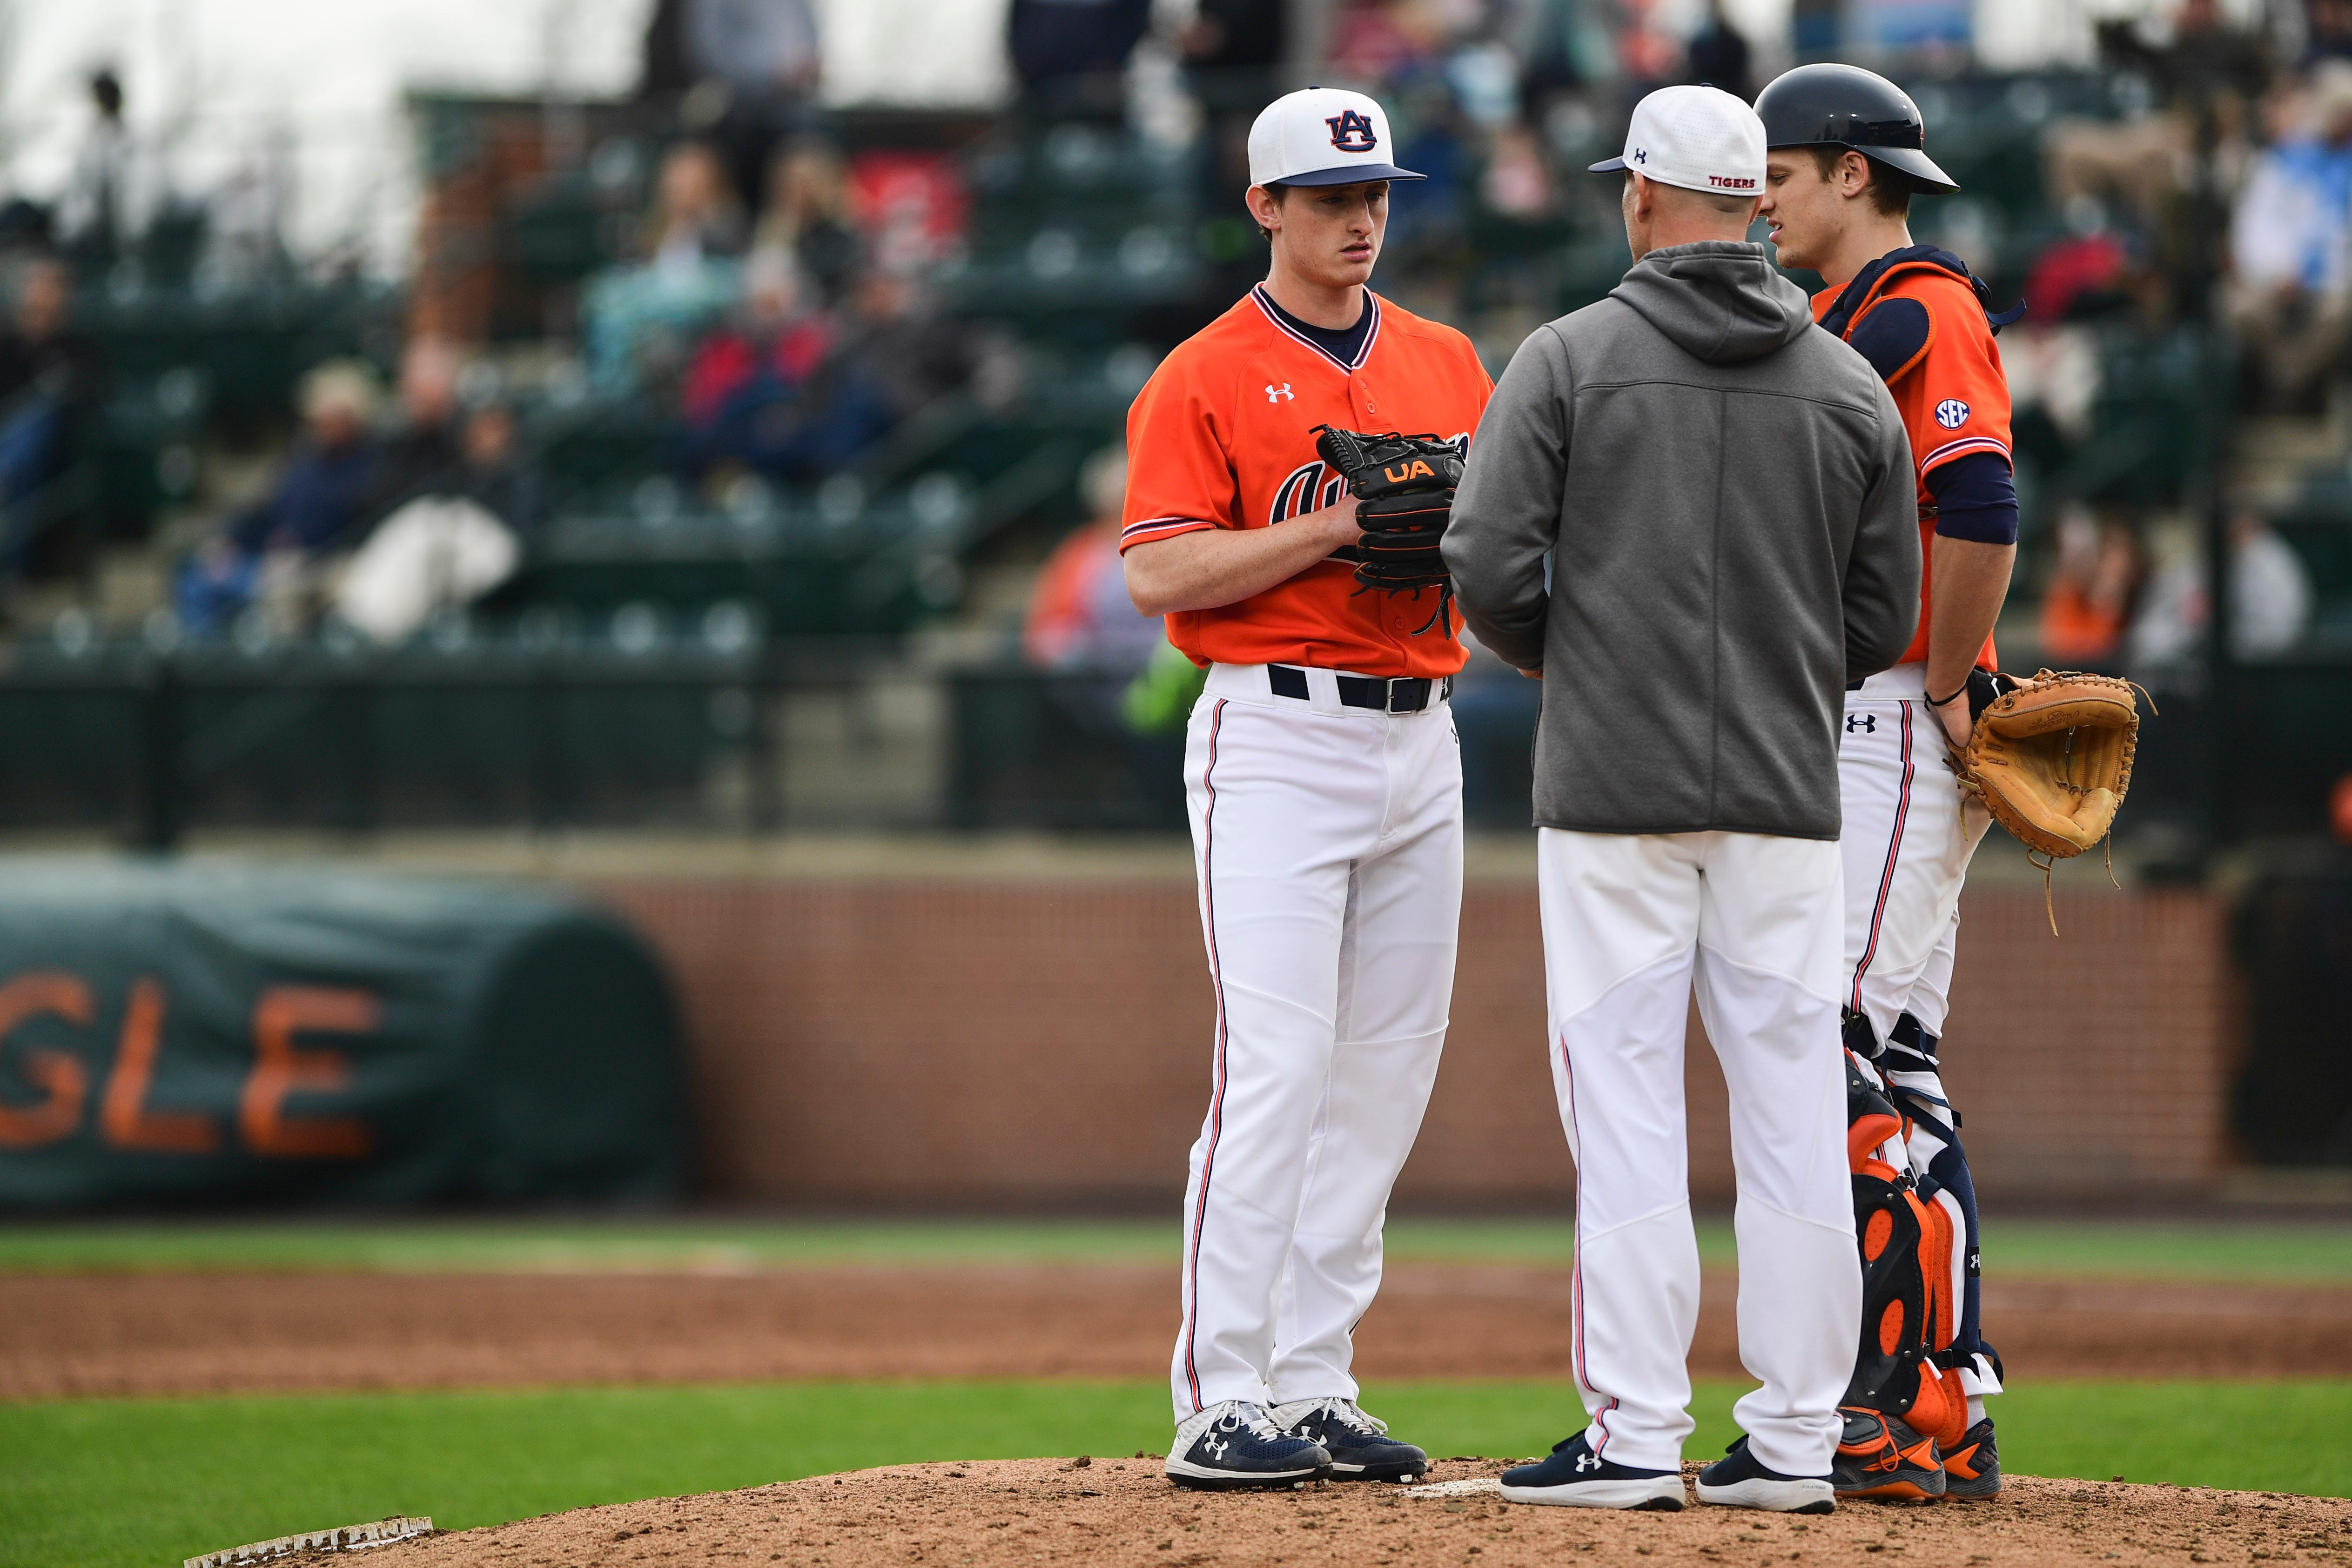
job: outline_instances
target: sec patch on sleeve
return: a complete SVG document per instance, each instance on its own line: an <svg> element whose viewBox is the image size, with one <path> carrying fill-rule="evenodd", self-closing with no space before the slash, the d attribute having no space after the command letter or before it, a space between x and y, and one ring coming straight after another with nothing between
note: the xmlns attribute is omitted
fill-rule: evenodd
<svg viewBox="0 0 2352 1568"><path fill-rule="evenodd" d="M1968 402L1958 399L1947 399L1937 402L1933 414L1938 423L1946 429L1958 429L1967 422L1972 413Z"/></svg>

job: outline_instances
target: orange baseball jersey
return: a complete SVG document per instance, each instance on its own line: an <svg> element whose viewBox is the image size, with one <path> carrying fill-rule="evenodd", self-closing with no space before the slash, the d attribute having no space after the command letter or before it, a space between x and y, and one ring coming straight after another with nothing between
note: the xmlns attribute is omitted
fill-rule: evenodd
<svg viewBox="0 0 2352 1568"><path fill-rule="evenodd" d="M1989 453L2011 463L2011 395L1985 306L1973 279L1930 257L1927 247L1916 247L1864 269L1859 296L1848 308L1832 313L1855 288L1824 289L1812 301L1815 318L1851 343L1872 337L1864 323L1889 307L1903 321L1896 329L1894 314L1873 325L1903 358L1890 365L1870 354L1890 390L1909 435L1917 473L1923 559L1922 601L1918 630L1900 663L1925 660L1929 640L1929 591L1937 506L1926 476L1942 465L1973 453ZM1986 669L1998 669L1994 641L1989 637L1976 662Z"/></svg>
<svg viewBox="0 0 2352 1568"><path fill-rule="evenodd" d="M1120 549L1202 528L1265 528L1332 504L1342 495L1344 479L1327 471L1316 450L1316 426L1431 434L1465 439L1476 427L1492 383L1464 334L1365 294L1373 318L1354 362L1343 361L1281 320L1262 286L1168 355L1133 403L1128 419L1129 474ZM1360 590L1349 563L1327 559L1249 599L1219 609L1171 613L1168 640L1200 664L1284 663L1387 677L1445 675L1460 670L1465 656L1446 616L1437 617L1433 589L1416 596Z"/></svg>

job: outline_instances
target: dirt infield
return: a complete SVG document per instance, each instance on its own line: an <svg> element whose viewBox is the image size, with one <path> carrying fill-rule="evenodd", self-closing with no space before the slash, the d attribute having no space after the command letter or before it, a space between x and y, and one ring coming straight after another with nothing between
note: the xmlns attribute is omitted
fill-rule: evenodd
<svg viewBox="0 0 2352 1568"><path fill-rule="evenodd" d="M1082 1562L1099 1564L1445 1563L1502 1568L1569 1561L1614 1562L1638 1555L1657 1568L1904 1561L2007 1568L2082 1559L2133 1564L2352 1560L2352 1500L2162 1487L2020 1479L1992 1502L1902 1507L1849 1503L1832 1515L1802 1520L1717 1507L1640 1514L1507 1505L1491 1493L1416 1496L1397 1486L1331 1486L1297 1493L1207 1496L1171 1489L1153 1458L907 1465L740 1491L581 1511L379 1549L375 1562L463 1567L748 1561L855 1568L876 1564ZM1452 1460L1435 1468L1435 1484L1493 1476L1505 1460Z"/></svg>
<svg viewBox="0 0 2352 1568"><path fill-rule="evenodd" d="M862 1378L1156 1376L1177 1323L1173 1271L1160 1267L983 1267L790 1269L754 1274L113 1274L0 1276L0 1398L345 1389ZM2027 1377L2352 1376L2352 1290L2105 1281L1990 1281L1985 1318L2013 1374ZM1359 1331L1358 1369L1370 1379L1569 1376L1570 1273L1557 1268L1407 1264L1391 1267L1380 1301ZM1709 1272L1691 1364L1699 1376L1739 1376L1731 1311L1733 1276Z"/></svg>

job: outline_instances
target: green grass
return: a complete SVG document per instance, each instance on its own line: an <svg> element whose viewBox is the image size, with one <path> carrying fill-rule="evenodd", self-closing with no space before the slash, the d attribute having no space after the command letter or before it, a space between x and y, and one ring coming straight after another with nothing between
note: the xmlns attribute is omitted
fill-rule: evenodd
<svg viewBox="0 0 2352 1568"><path fill-rule="evenodd" d="M839 1469L929 1459L1129 1454L1166 1442L1166 1392L1158 1383L932 1383L57 1402L0 1406L0 1565L157 1565L245 1542L401 1512L429 1513L444 1528L493 1523L585 1505L742 1487ZM2004 1462L2014 1471L2352 1496L2352 1383L2041 1384L1999 1401ZM1556 1384L1401 1384L1369 1390L1366 1401L1436 1455L1538 1453L1583 1420L1572 1388ZM1689 1457L1710 1457L1730 1436L1735 1384L1701 1385Z"/></svg>
<svg viewBox="0 0 2352 1568"><path fill-rule="evenodd" d="M1159 1263L1173 1261L1178 1248L1174 1224L1158 1221L950 1220L824 1220L681 1218L619 1220L194 1221L182 1224L64 1222L0 1225L0 1272L189 1270L322 1270L480 1271L628 1269L749 1270L866 1263ZM2272 1222L2005 1219L1994 1215L1989 1228L1985 1267L1995 1275L2289 1281L2319 1284L2352 1282L2352 1226ZM1389 1256L1402 1261L1517 1262L1566 1267L1571 1254L1570 1228L1562 1219L1399 1219L1389 1227ZM1734 1256L1729 1222L1710 1218L1698 1225L1703 1259L1727 1267Z"/></svg>

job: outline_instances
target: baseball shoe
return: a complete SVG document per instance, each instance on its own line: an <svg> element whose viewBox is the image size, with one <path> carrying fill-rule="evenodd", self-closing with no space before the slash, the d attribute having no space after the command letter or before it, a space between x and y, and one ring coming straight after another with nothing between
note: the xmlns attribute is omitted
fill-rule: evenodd
<svg viewBox="0 0 2352 1568"><path fill-rule="evenodd" d="M1430 1464L1424 1450L1388 1436L1386 1424L1362 1411L1352 1400L1339 1396L1288 1402L1276 1406L1271 1413L1275 1422L1287 1435L1318 1443L1329 1456L1332 1480L1404 1480L1425 1474Z"/></svg>
<svg viewBox="0 0 2352 1568"><path fill-rule="evenodd" d="M1169 1479L1179 1487L1203 1490L1293 1489L1330 1476L1332 1458L1318 1442L1282 1432L1260 1405L1230 1399L1210 1405L1179 1425L1164 1469Z"/></svg>
<svg viewBox="0 0 2352 1568"><path fill-rule="evenodd" d="M1945 1495L1952 1499L1980 1500L1995 1496L2001 1489L2001 1479L1993 1426L1990 1416L1971 1425L1951 1454L1943 1455L1942 1463L1947 1483Z"/></svg>
<svg viewBox="0 0 2352 1568"><path fill-rule="evenodd" d="M1832 1474L1838 1497L1897 1501L1931 1500L1946 1494L1948 1479L1932 1437L1921 1435L1900 1418L1868 1408L1843 1407L1843 1431L1833 1459Z"/></svg>
<svg viewBox="0 0 2352 1568"><path fill-rule="evenodd" d="M1505 1470L1501 1478L1501 1494L1508 1502L1638 1511L1681 1511L1685 1505L1680 1469L1661 1470L1622 1466L1593 1453L1583 1431L1556 1445L1548 1458Z"/></svg>
<svg viewBox="0 0 2352 1568"><path fill-rule="evenodd" d="M1696 1496L1701 1503L1803 1514L1826 1514L1834 1511L1836 1492L1831 1476L1801 1477L1785 1475L1764 1467L1749 1451L1748 1437L1741 1437L1727 1449L1727 1457L1703 1469L1696 1482Z"/></svg>

